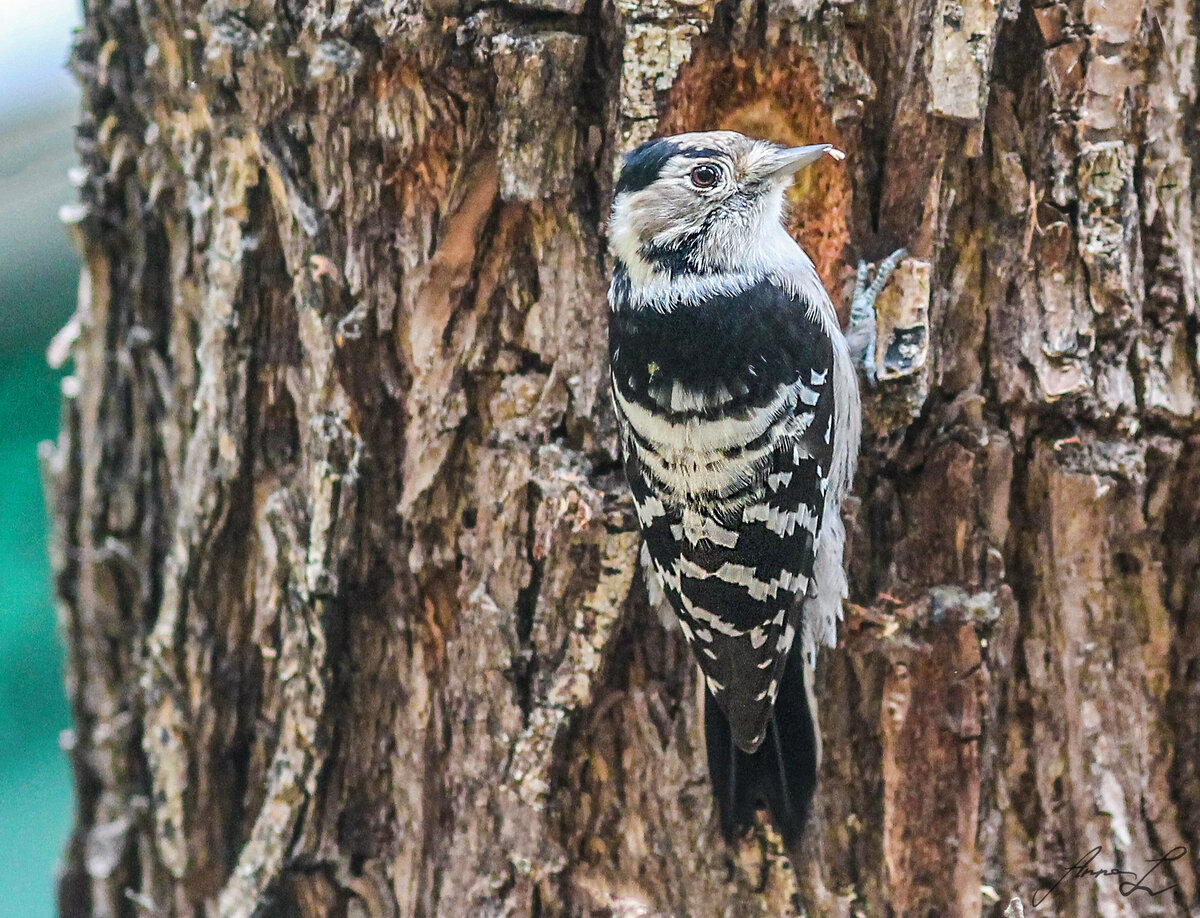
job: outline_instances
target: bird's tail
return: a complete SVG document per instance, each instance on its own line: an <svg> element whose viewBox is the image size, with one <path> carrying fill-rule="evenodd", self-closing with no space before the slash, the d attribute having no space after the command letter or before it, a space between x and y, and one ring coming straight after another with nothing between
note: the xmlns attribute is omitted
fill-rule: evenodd
<svg viewBox="0 0 1200 918"><path fill-rule="evenodd" d="M795 849L808 817L815 789L819 759L819 739L805 681L805 665L802 653L792 652L789 656L765 738L755 753L746 753L734 743L729 722L711 693L706 692L705 717L708 762L723 835L731 845L754 824L756 808L764 804L790 856Z"/></svg>

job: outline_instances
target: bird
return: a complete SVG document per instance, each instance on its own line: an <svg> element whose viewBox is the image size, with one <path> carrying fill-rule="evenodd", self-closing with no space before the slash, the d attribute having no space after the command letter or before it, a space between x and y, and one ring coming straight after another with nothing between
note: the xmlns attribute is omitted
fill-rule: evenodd
<svg viewBox="0 0 1200 918"><path fill-rule="evenodd" d="M727 130L653 138L626 154L615 188L608 230L613 269L608 295L610 377L621 455L642 537L642 559L652 600L660 595L673 612L703 676L707 759L721 832L732 845L752 828L762 805L790 854L801 839L815 792L821 750L812 679L818 645L833 646L847 585L841 505L852 484L862 428L856 362L814 264L782 224L786 192L799 170L838 150L827 143L788 147ZM854 315L874 327L873 300L901 253L894 255L867 289L860 270Z"/></svg>

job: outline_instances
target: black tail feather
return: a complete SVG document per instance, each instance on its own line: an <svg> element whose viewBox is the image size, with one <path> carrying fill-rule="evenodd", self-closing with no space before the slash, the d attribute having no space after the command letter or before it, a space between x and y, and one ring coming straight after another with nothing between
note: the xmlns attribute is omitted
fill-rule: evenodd
<svg viewBox="0 0 1200 918"><path fill-rule="evenodd" d="M804 662L800 653L793 652L789 657L765 739L754 753L745 753L734 744L728 720L711 694L706 692L705 719L708 762L723 835L732 844L753 826L757 807L764 804L787 850L791 852L799 840L808 817L816 785L818 763L817 738L804 681Z"/></svg>

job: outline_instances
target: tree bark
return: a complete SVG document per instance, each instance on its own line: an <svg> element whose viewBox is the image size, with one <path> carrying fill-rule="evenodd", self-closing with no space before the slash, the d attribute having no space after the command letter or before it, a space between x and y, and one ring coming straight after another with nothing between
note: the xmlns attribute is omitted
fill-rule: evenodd
<svg viewBox="0 0 1200 918"><path fill-rule="evenodd" d="M73 56L83 91L81 205L68 216L85 261L61 440L45 456L55 522L57 584L68 645L78 809L59 890L63 916L768 916L999 916L1044 894L1038 916L1200 915L1200 478L1195 51L1200 11L1186 0L905 0L901 2L512 0L504 3L93 0ZM694 669L679 633L661 628L637 572L638 533L618 464L606 381L605 220L620 151L654 133L719 126L790 143L831 141L851 155L807 170L793 194L791 224L839 301L857 262L905 245L910 253L880 301L879 386L865 395L867 430L850 522L848 619L817 672L825 755L806 861L793 873L767 827L733 851L716 834ZM1190 852L1164 865L1128 896L1114 876L1071 878L1043 894L1078 857L1099 845L1094 867L1143 871L1177 844Z"/></svg>

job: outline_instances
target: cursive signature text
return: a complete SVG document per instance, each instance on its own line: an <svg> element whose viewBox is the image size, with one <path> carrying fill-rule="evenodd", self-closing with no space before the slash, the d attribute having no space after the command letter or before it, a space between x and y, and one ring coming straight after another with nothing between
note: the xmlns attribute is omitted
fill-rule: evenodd
<svg viewBox="0 0 1200 918"><path fill-rule="evenodd" d="M1146 884L1150 877L1162 865L1179 859L1187 855L1188 849L1181 845L1173 848L1163 856L1149 861L1150 866L1140 877L1134 871L1095 867L1090 866L1102 851L1100 845L1092 848L1064 870L1063 874L1048 888L1038 890L1033 896L1032 903L1034 907L1039 906L1051 892L1068 879L1075 880L1102 877L1118 877L1118 888L1121 895L1127 897L1136 892L1144 892L1154 898L1177 887L1176 883L1159 887Z"/></svg>

